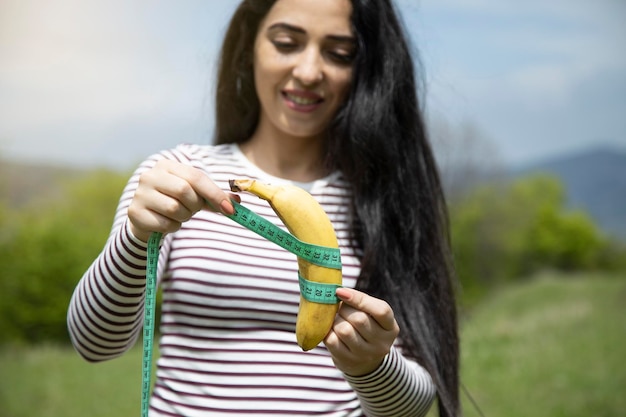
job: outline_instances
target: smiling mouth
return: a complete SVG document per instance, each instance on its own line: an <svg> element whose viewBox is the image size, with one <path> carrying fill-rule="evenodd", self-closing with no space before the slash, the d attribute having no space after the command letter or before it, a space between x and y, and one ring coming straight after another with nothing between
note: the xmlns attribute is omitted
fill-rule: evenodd
<svg viewBox="0 0 626 417"><path fill-rule="evenodd" d="M323 102L323 98L317 97L316 98L312 97L304 97L300 95L295 95L290 93L284 92L283 95L286 99L295 104L299 106L313 106L319 104Z"/></svg>

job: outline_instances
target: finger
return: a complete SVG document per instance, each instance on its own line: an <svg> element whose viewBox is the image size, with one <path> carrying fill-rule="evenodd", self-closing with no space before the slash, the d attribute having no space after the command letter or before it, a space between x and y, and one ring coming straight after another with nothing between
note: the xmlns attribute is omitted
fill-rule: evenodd
<svg viewBox="0 0 626 417"><path fill-rule="evenodd" d="M152 206L149 210L169 221L180 224L190 219L202 206L196 208L197 204L185 204L181 201L182 197L170 196L165 190L160 189L158 190L153 190L149 193L152 202ZM163 224L162 220L160 223Z"/></svg>
<svg viewBox="0 0 626 417"><path fill-rule="evenodd" d="M203 199L195 191L186 178L187 174L185 171L190 168L183 165L177 162L166 160L162 160L157 163L154 168L142 174L139 180L139 186L136 192L135 196L140 198L144 197L144 201L152 201L157 206L156 210L166 216L171 213L173 217L184 221L184 216L177 216L176 213L185 209L189 212L194 213L203 208ZM155 192L159 193L172 199L155 199ZM152 206L152 204L146 203L146 206ZM145 198L147 194L150 199Z"/></svg>
<svg viewBox="0 0 626 417"><path fill-rule="evenodd" d="M162 199L160 203L166 214L170 213L174 216L179 212L185 211L192 214L202 209L204 205L204 200L194 189L190 183L185 179L180 177L175 174L171 174L162 181L155 185L155 190L171 199ZM187 220L190 216L186 218L177 216L175 218L179 218L182 220Z"/></svg>
<svg viewBox="0 0 626 417"><path fill-rule="evenodd" d="M211 182L203 172L196 168L172 161L164 160L158 163L155 170L159 176L158 181L154 183L154 187L161 192L179 200L184 205L192 212L197 212L205 206L205 199L196 189L194 183L200 181L207 180ZM159 174L164 171L166 175Z"/></svg>
<svg viewBox="0 0 626 417"><path fill-rule="evenodd" d="M338 311L338 316L351 324L353 328L357 331L364 340L369 342L370 340L374 339L376 334L379 334L380 331L386 331L368 314L362 311L356 309L344 303Z"/></svg>
<svg viewBox="0 0 626 417"><path fill-rule="evenodd" d="M140 203L135 203L134 199L128 209L129 218L133 235L147 242L149 235L152 231L157 231L163 233L171 233L177 231L181 226L181 222L172 218L171 215L164 215L160 206L170 204L171 197L155 192L152 188L151 192L145 193L142 198L151 198L151 203L150 207L144 206ZM164 199L169 201L164 204L158 201Z"/></svg>
<svg viewBox="0 0 626 417"><path fill-rule="evenodd" d="M348 305L371 316L384 330L391 331L395 330L397 326L393 311L388 303L383 300L370 296L360 291L343 287L336 290L336 296Z"/></svg>
<svg viewBox="0 0 626 417"><path fill-rule="evenodd" d="M186 170L183 174L196 193L202 198L204 203L215 210L227 215L232 215L235 211L234 207L231 201L232 198L239 199L239 197L225 192L216 185L205 173L200 170L189 167L186 167L191 169Z"/></svg>
<svg viewBox="0 0 626 417"><path fill-rule="evenodd" d="M371 372L379 366L385 355L389 352L389 348L393 342L393 337L388 343L378 339L375 343L369 343L361 338L360 334L354 329L350 323L338 317L335 321L331 330L324 340L325 345L331 354L335 366L343 372L352 375L364 375Z"/></svg>
<svg viewBox="0 0 626 417"><path fill-rule="evenodd" d="M353 355L349 348L339 337L335 331L331 329L324 339L324 343L326 347L329 351L334 361L345 362L351 360Z"/></svg>
<svg viewBox="0 0 626 417"><path fill-rule="evenodd" d="M236 203L241 203L241 197L236 194L231 193L227 194L229 199L229 206L225 200L221 202L219 207L217 207L212 203L207 200L203 200L205 207L211 211L217 212L221 212L227 215L234 214L235 210L233 205L233 201L238 202ZM229 211L232 206L232 213Z"/></svg>
<svg viewBox="0 0 626 417"><path fill-rule="evenodd" d="M335 321L333 325L332 330L337 337L345 347L349 351L355 351L358 347L363 345L367 343L363 338L359 332L355 329L352 323L340 316L336 316Z"/></svg>
<svg viewBox="0 0 626 417"><path fill-rule="evenodd" d="M242 200L238 195L231 193L226 193L213 182L206 173L199 169L171 161L163 161L170 173L183 179L192 187L193 191L201 200L202 205L210 210L220 212L227 215L231 215L235 213L235 209L230 200L234 200L238 202Z"/></svg>

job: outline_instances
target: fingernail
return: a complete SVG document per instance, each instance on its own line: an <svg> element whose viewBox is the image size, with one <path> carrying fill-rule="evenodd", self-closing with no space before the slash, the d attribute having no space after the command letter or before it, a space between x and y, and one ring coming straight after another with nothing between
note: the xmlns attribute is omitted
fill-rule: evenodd
<svg viewBox="0 0 626 417"><path fill-rule="evenodd" d="M344 288L337 288L336 291L336 296L340 299L344 301L350 301L350 300L352 297L352 293L348 290Z"/></svg>
<svg viewBox="0 0 626 417"><path fill-rule="evenodd" d="M235 213L235 211L233 205L227 200L222 200L220 203L220 208L222 212L223 213L227 215L231 215Z"/></svg>

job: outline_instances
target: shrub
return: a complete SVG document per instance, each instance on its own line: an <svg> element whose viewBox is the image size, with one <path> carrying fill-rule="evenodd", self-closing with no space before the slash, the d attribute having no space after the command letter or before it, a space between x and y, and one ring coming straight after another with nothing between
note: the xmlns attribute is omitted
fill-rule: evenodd
<svg viewBox="0 0 626 417"><path fill-rule="evenodd" d="M115 207L127 176L107 171L96 171L86 176L66 183L62 193L53 199L36 201L27 207L17 211L5 210L0 238L0 260L3 276L0 282L0 331L3 341L20 342L32 342L42 340L62 341L67 339L65 320L69 299L78 280L101 249L107 237Z"/></svg>

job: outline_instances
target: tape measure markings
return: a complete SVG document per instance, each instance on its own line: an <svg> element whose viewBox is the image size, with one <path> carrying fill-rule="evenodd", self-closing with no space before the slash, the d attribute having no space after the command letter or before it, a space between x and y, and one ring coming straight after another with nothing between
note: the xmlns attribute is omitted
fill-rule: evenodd
<svg viewBox="0 0 626 417"><path fill-rule="evenodd" d="M253 212L235 201L232 201L235 211L234 215L227 216L236 222L281 247L313 264L324 267L341 270L342 266L339 249L302 242L294 236L280 228L261 216ZM152 372L152 361L155 319L157 283L158 259L162 233L155 232L150 235L147 249L146 282L144 309L142 372L141 417L148 417ZM309 301L326 304L335 304L340 302L334 291L342 285L319 283L307 280L298 273L300 292L303 297Z"/></svg>
<svg viewBox="0 0 626 417"><path fill-rule="evenodd" d="M335 248L317 245L301 241L294 236L280 228L261 216L253 212L235 201L232 201L235 211L234 215L227 216L234 221L294 254L316 265L334 269L341 269L341 258L339 249Z"/></svg>
<svg viewBox="0 0 626 417"><path fill-rule="evenodd" d="M307 280L298 273L299 281L300 293L306 300L317 303L326 304L336 304L340 301L335 292L337 288L341 288L342 286L338 284L320 283Z"/></svg>
<svg viewBox="0 0 626 417"><path fill-rule="evenodd" d="M150 236L148 241L146 271L146 285L144 307L143 344L142 368L141 417L148 417L152 370L152 360L154 333L156 302L158 259L162 234L154 231Z"/></svg>

